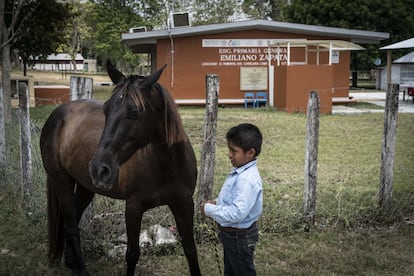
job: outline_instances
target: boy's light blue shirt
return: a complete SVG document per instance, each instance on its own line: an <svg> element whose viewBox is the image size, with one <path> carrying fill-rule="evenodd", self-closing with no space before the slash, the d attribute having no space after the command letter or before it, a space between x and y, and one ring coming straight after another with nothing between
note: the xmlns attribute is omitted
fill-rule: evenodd
<svg viewBox="0 0 414 276"><path fill-rule="evenodd" d="M223 227L232 227L242 229L250 227L253 223L257 221L262 212L263 199L262 196L262 180L257 167L257 160L254 160L238 168L234 168L225 181L216 201L216 205L207 203L205 204L204 209L206 216L210 217Z"/></svg>

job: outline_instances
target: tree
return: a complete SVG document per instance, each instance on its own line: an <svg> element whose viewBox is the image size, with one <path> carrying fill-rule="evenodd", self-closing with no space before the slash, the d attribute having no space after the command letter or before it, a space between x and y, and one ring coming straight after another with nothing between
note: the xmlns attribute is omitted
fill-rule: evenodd
<svg viewBox="0 0 414 276"><path fill-rule="evenodd" d="M248 15L252 18L266 19L270 19L274 20L283 21L283 14L282 12L284 8L290 1L288 0L244 0L242 5L244 13Z"/></svg>
<svg viewBox="0 0 414 276"><path fill-rule="evenodd" d="M153 28L164 29L168 27L169 12L176 11L188 11L185 7L189 8L189 4L184 6L180 3L184 1L160 0L145 0L143 1L139 1L135 4L135 8L142 17L144 23L148 30L152 30Z"/></svg>
<svg viewBox="0 0 414 276"><path fill-rule="evenodd" d="M11 45L15 37L18 33L20 29L18 25L19 20L21 11L24 4L28 3L29 0L21 0L17 1L11 0L0 1L0 11L2 12L2 16L0 40L2 61L2 94L0 100L1 104L0 111L4 111L0 115L0 120L4 121L1 124L9 123L11 120L11 78L10 74L11 68L10 53Z"/></svg>
<svg viewBox="0 0 414 276"><path fill-rule="evenodd" d="M27 1L21 0L4 0L0 2L0 46L2 61L2 77L0 91L0 170L6 166L6 124L11 123L11 75L10 48L13 40L20 29L17 23L20 17L22 6L27 3ZM23 17L23 22L27 17Z"/></svg>
<svg viewBox="0 0 414 276"><path fill-rule="evenodd" d="M4 106L3 85L3 81L2 79L2 84L0 88L0 168L1 170L6 167L6 152L5 125ZM0 43L3 44L2 33L3 33L4 21L5 2L4 1L0 1ZM3 71L4 69L2 67L2 77L3 75ZM2 51L2 47L0 47L1 52Z"/></svg>
<svg viewBox="0 0 414 276"><path fill-rule="evenodd" d="M20 50L24 55L26 48L22 45L33 47L43 47L48 47L54 40L48 40L44 38L55 31L56 27L50 19L55 13L50 14L47 12L51 5L56 4L55 1L47 0L6 0L0 2L0 39L2 62L2 75L0 99L0 167L5 166L5 149L6 145L5 134L5 125L11 121L11 64L10 55L12 47L16 47L20 42ZM48 26L44 33L39 35L38 30L43 28ZM38 23L41 17L45 18L43 26ZM37 17L32 17L33 14L37 14ZM38 10L39 5L43 10ZM63 16L60 16L59 20L62 20ZM48 16L44 17L45 11ZM31 20L29 25L29 19Z"/></svg>
<svg viewBox="0 0 414 276"><path fill-rule="evenodd" d="M90 4L88 7L88 12L89 16L86 18L87 24L93 28L93 32L90 37L90 40L85 42L90 46L88 55L97 58L98 62L103 63L108 59L110 59L117 62L125 73L128 62L136 63L139 57L130 55L130 50L121 43L121 34L127 32L132 27L141 26L145 25L143 19L135 9L134 1L128 1L100 0Z"/></svg>
<svg viewBox="0 0 414 276"><path fill-rule="evenodd" d="M36 59L46 59L49 54L55 53L59 45L64 42L64 30L66 26L66 23L69 18L69 12L68 5L56 2L55 0L40 0L37 2L30 2L23 7L22 14L27 14L31 12L30 21L25 21L21 22L22 28L15 40L13 44L13 48L18 50L23 63L24 75L26 75L27 66L30 61Z"/></svg>
<svg viewBox="0 0 414 276"><path fill-rule="evenodd" d="M385 60L386 53L379 50L380 46L393 43L405 39L410 38L414 32L414 7L411 0L356 0L352 1L344 0L294 0L291 5L286 6L284 10L284 15L286 20L291 22L316 25L365 30L369 31L390 32L390 39L381 42L379 46L375 45L367 45L361 44L368 50L352 52L351 67L351 71L356 72L359 70L368 70L374 67L374 61L378 58ZM394 57L402 54L402 51L394 51ZM356 78L352 83L356 86ZM353 78L357 75L354 72Z"/></svg>
<svg viewBox="0 0 414 276"><path fill-rule="evenodd" d="M64 38L65 42L59 47L59 51L67 53L70 55L73 68L76 72L76 62L75 60L78 53L81 52L84 40L90 39L92 27L86 24L87 10L87 5L79 2L79 0L72 0L68 6L69 14L69 18L66 25Z"/></svg>
<svg viewBox="0 0 414 276"><path fill-rule="evenodd" d="M235 21L242 17L241 3L237 0L195 0L193 6L193 12L194 10L193 19L193 25L200 25L220 23Z"/></svg>

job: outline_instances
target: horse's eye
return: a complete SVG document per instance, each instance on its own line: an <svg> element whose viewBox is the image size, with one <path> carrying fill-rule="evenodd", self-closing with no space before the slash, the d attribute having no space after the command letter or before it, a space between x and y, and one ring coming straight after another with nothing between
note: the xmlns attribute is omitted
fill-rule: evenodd
<svg viewBox="0 0 414 276"><path fill-rule="evenodd" d="M129 109L126 115L126 118L129 119L134 119L138 118L139 114L140 113L138 109L131 109L130 111Z"/></svg>

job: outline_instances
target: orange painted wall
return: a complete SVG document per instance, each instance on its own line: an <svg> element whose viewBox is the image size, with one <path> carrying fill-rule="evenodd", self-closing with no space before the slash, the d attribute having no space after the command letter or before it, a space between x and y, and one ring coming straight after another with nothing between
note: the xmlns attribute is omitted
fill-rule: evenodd
<svg viewBox="0 0 414 276"><path fill-rule="evenodd" d="M287 85L286 81L287 77L287 66L278 66L274 68L274 96L273 103L274 107L278 108L279 109L284 109L286 108L287 100Z"/></svg>
<svg viewBox="0 0 414 276"><path fill-rule="evenodd" d="M171 92L176 99L205 99L206 88L205 82L206 74L216 74L220 76L220 84L219 99L242 99L245 91L240 91L240 66L260 66L267 67L267 60L260 60L268 55L263 53L265 47L260 49L263 51L257 55L256 60L249 65L219 66L220 65L208 66L202 65L211 61L215 62L219 62L219 48L212 47L210 48L202 47L202 39L296 39L300 38L315 39L334 39L336 38L318 37L258 30L251 30L237 32L178 38L168 39L162 39L157 42L157 69L166 64L168 65L161 78L160 83ZM341 87L337 91L335 88L332 96L348 96L349 69L350 52L340 52L340 64L331 65L332 69L327 76L319 75L316 77L325 83L325 78L335 78L331 81L332 87ZM293 49L291 61L299 61L304 59L304 54L296 49ZM320 54L320 63L328 63L328 52ZM288 95L285 102L281 93L275 90L275 95L277 93L281 104L289 104ZM316 53L311 53L308 57L309 63L316 63ZM310 67L304 67L302 72L314 76L310 71ZM284 76L275 74L275 83L279 79L283 80ZM273 60L271 64L276 65L277 62ZM320 72L328 74L324 69ZM277 66L275 66L275 73L281 70L276 70ZM299 65L293 65L289 67L295 67ZM227 48L231 50L235 48Z"/></svg>
<svg viewBox="0 0 414 276"><path fill-rule="evenodd" d="M35 92L35 96L36 106L49 105L59 105L70 101L70 90L69 86L57 85L55 86L35 86L34 90Z"/></svg>
<svg viewBox="0 0 414 276"><path fill-rule="evenodd" d="M277 78L277 82L275 81L275 92L274 106L291 113L294 112L306 112L310 91L319 91L320 107L320 113L324 114L328 114L332 112L332 88L333 82L332 75L334 70L333 66L325 65L298 65L296 66L281 66L276 68L275 73L275 79Z"/></svg>
<svg viewBox="0 0 414 276"><path fill-rule="evenodd" d="M333 97L348 97L349 93L349 79L350 61L351 55L350 51L340 51L339 64L337 64L331 65L334 67L333 74L333 84L334 90Z"/></svg>

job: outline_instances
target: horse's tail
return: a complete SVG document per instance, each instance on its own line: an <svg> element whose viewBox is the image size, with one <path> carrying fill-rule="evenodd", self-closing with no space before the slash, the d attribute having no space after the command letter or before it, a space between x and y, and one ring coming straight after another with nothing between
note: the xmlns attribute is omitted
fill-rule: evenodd
<svg viewBox="0 0 414 276"><path fill-rule="evenodd" d="M63 217L59 207L58 200L56 196L55 192L53 188L53 184L48 176L47 181L47 186L48 208L48 239L49 249L48 254L50 265L56 264L60 262L64 248L65 236Z"/></svg>

